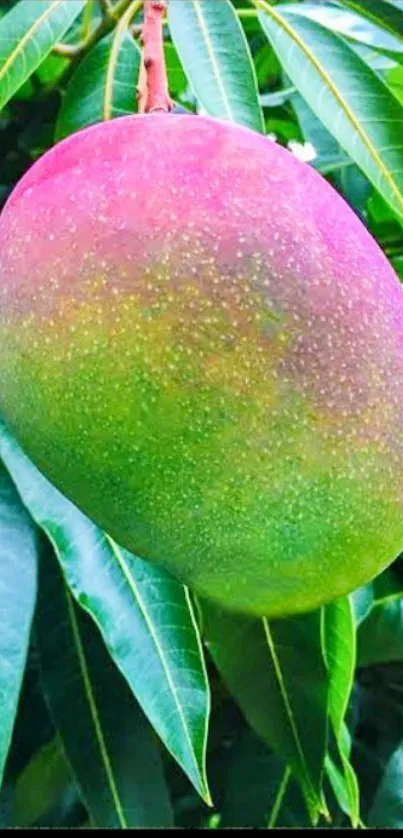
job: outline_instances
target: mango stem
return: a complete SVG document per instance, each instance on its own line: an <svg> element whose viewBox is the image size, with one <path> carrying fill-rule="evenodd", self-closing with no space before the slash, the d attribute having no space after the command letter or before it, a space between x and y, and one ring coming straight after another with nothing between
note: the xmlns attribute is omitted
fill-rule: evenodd
<svg viewBox="0 0 403 838"><path fill-rule="evenodd" d="M167 7L167 0L144 0L144 21L142 29L141 38L143 45L143 54L137 91L139 113L149 113L157 111L168 112L172 110L172 101L169 95L163 40L163 20Z"/></svg>

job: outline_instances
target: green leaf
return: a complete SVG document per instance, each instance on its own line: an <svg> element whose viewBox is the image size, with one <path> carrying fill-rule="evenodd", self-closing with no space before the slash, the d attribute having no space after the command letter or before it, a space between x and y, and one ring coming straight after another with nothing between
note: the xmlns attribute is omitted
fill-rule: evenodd
<svg viewBox="0 0 403 838"><path fill-rule="evenodd" d="M130 35L126 31L122 33L113 33L99 42L88 54L79 65L68 86L58 119L56 129L56 140L60 140L72 133L99 121L130 114L136 111L136 101L135 90L140 67L140 51Z"/></svg>
<svg viewBox="0 0 403 838"><path fill-rule="evenodd" d="M399 256L398 256L391 260L394 268L401 282L402 281L403 283L403 255Z"/></svg>
<svg viewBox="0 0 403 838"><path fill-rule="evenodd" d="M366 5L359 0L355 4L353 0L349 6L355 10L344 9L336 5L320 5L316 2L305 2L301 5L293 3L282 5L281 11L287 13L295 13L311 19L332 31L377 50L383 51L394 56L399 60L403 60L403 39L389 27L385 28L382 19L382 14L378 15L374 14L369 20L354 12L363 10L358 7ZM403 13L397 12L401 19L403 26ZM372 7L383 4L377 4L370 0Z"/></svg>
<svg viewBox="0 0 403 838"><path fill-rule="evenodd" d="M280 106L286 103L290 99L292 94L295 93L295 87L291 86L285 88L261 95L259 98L262 107L267 107L271 108Z"/></svg>
<svg viewBox="0 0 403 838"><path fill-rule="evenodd" d="M403 745L400 745L395 751L388 762L381 781L376 793L368 818L368 826L372 828L395 829L403 829L403 787L402 783L403 769Z"/></svg>
<svg viewBox="0 0 403 838"><path fill-rule="evenodd" d="M314 112L399 216L403 220L403 159L402 112L398 102L384 82L358 55L351 47L338 36L313 21L296 14L280 13L281 7L271 7L262 0L257 0L259 7L264 7L265 12L258 12L261 24L282 62L285 71Z"/></svg>
<svg viewBox="0 0 403 838"><path fill-rule="evenodd" d="M395 565L393 565L386 570L373 580L372 584L374 599L373 605L377 605L383 603L385 604L397 599L402 599L403 595L403 579L401 575L401 568L399 573Z"/></svg>
<svg viewBox="0 0 403 838"><path fill-rule="evenodd" d="M353 592L351 596L351 600L356 624L357 628L363 620L367 617L371 610L374 600L374 595L373 584L369 583Z"/></svg>
<svg viewBox="0 0 403 838"><path fill-rule="evenodd" d="M64 754L60 738L58 733L52 740L44 745L32 758L16 782L14 794L14 806L13 806L15 825L19 827L32 826L56 804L64 791L72 781L72 775Z"/></svg>
<svg viewBox="0 0 403 838"><path fill-rule="evenodd" d="M264 132L262 112L259 104L256 77L248 43L230 0L222 0L218 3L207 0L183 0L168 4L168 17L171 36L195 94L203 108L211 115L242 124L259 132Z"/></svg>
<svg viewBox="0 0 403 838"><path fill-rule="evenodd" d="M365 16L369 20L381 26L388 32L397 37L403 45L403 8L398 7L395 3L384 0L381 2L374 2L374 0L340 0L343 4Z"/></svg>
<svg viewBox="0 0 403 838"><path fill-rule="evenodd" d="M273 754L261 739L254 735L248 728L240 738L231 756L221 813L220 828L232 828L297 827L309 827L309 821L301 792L283 761Z"/></svg>
<svg viewBox="0 0 403 838"><path fill-rule="evenodd" d="M353 685L356 660L356 643L354 619L351 602L348 597L343 597L329 604L324 609L324 651L329 673L329 714L336 737L340 738L345 717Z"/></svg>
<svg viewBox="0 0 403 838"><path fill-rule="evenodd" d="M171 95L178 97L187 90L188 85L188 81L177 52L174 46L171 42L164 42L164 50L168 79L168 85Z"/></svg>
<svg viewBox="0 0 403 838"><path fill-rule="evenodd" d="M374 605L369 614L359 627L357 634L357 660L358 666L367 666L394 661L403 660L403 599L396 599L385 603L381 602Z"/></svg>
<svg viewBox="0 0 403 838"><path fill-rule="evenodd" d="M314 148L317 156L312 161L312 165L325 175L351 163L350 159L346 153L342 150L339 144L325 127L307 104L303 97L299 93L294 92L291 97L291 102L297 117L305 141L310 142Z"/></svg>
<svg viewBox="0 0 403 838"><path fill-rule="evenodd" d="M356 660L356 637L354 617L351 603L348 597L343 597L325 606L323 610L324 623L323 638L324 653L329 675L329 696L328 711L338 748L342 771L338 771L337 765L328 757L327 762L327 772L337 799L345 812L349 814L353 826L357 827L359 820L359 791L354 772L349 760L350 742L344 722L353 686Z"/></svg>
<svg viewBox="0 0 403 838"><path fill-rule="evenodd" d="M35 528L2 464L0 464L0 787L2 782L5 764L9 749L15 720L28 649L32 619L35 606L37 578L37 544Z"/></svg>
<svg viewBox="0 0 403 838"><path fill-rule="evenodd" d="M41 64L57 41L63 36L83 8L86 0L21 0L0 22L0 110L21 86Z"/></svg>
<svg viewBox="0 0 403 838"><path fill-rule="evenodd" d="M52 541L65 576L77 601L90 613L101 631L109 651L158 734L203 797L210 801L205 770L205 755L210 704L209 689L199 634L187 590L163 570L123 550L76 508L42 476L3 427L0 431L0 452L32 516Z"/></svg>
<svg viewBox="0 0 403 838"><path fill-rule="evenodd" d="M67 758L75 777L83 799L95 825L103 828L159 827L171 825L171 812L160 759L151 729L121 675L110 659L101 637L89 617L77 607L64 581L53 552L49 550L42 555L38 609L36 627L44 691Z"/></svg>
<svg viewBox="0 0 403 838"><path fill-rule="evenodd" d="M319 812L327 813L322 796L322 779L327 739L327 710L328 692L327 677L321 647L321 617L319 611L281 621L256 620L227 613L206 602L203 605L206 643L223 678L250 725L292 769L301 786L312 822L316 822Z"/></svg>
<svg viewBox="0 0 403 838"><path fill-rule="evenodd" d="M399 67L392 68L387 72L386 76L386 80L388 85L396 97L400 102L403 106L403 67Z"/></svg>

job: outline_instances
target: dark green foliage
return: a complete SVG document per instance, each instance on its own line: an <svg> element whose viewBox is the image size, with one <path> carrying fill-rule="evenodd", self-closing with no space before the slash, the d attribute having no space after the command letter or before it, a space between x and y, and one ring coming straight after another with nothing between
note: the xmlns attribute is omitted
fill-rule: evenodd
<svg viewBox="0 0 403 838"><path fill-rule="evenodd" d="M313 614L277 623L231 617L195 601L179 584L114 544L40 476L4 428L0 438L0 748L0 826L74 827L177 826L187 828L356 826L403 828L403 558L362 590ZM267 3L255 0L170 0L165 46L170 89L177 111L203 112L241 122L267 134L309 160L350 203L403 278L403 34L402 0ZM99 120L135 111L140 56L141 8L127 0L0 0L0 207L28 167L58 139Z"/></svg>

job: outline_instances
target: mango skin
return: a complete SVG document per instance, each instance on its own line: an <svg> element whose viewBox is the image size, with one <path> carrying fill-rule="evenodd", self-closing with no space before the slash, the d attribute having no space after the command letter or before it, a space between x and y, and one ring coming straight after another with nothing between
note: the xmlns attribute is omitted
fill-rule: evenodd
<svg viewBox="0 0 403 838"><path fill-rule="evenodd" d="M390 563L403 548L403 292L382 251L344 201L315 171L272 142L244 128L203 117L157 114L126 117L92 127L70 137L42 157L18 184L0 219L0 412L29 456L55 485L119 543L144 558L159 563L192 589L231 610L277 617L311 609L364 584Z"/></svg>

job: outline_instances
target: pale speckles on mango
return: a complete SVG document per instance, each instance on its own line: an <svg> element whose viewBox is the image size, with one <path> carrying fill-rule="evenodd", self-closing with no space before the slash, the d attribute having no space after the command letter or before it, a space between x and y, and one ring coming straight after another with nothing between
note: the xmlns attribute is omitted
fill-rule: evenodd
<svg viewBox="0 0 403 838"><path fill-rule="evenodd" d="M356 587L393 559L403 544L403 333L402 292L384 257L351 211L318 175L272 143L246 130L208 119L162 115L124 118L83 131L43 157L27 174L9 201L0 221L0 408L29 454L60 488L126 547L167 567L186 583L232 608L270 615L299 611Z"/></svg>

